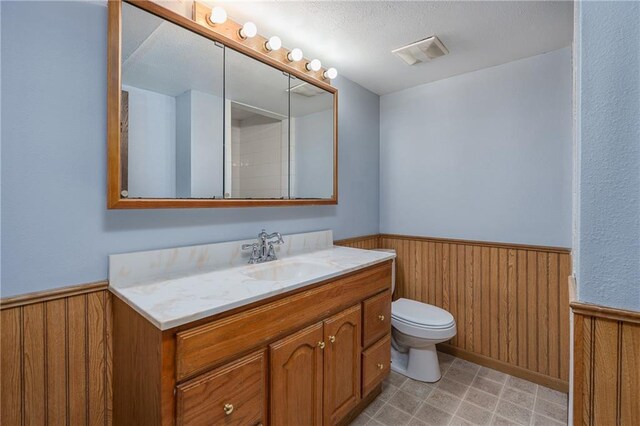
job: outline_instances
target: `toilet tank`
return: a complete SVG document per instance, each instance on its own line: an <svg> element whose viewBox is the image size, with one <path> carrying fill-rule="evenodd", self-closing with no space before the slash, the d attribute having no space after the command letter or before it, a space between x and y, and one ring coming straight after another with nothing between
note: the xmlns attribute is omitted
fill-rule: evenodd
<svg viewBox="0 0 640 426"><path fill-rule="evenodd" d="M396 258L394 258L392 264L392 296L394 292L395 291L396 277ZM396 250L394 249L389 249L380 248L376 249L372 249L375 251L378 251L396 254Z"/></svg>

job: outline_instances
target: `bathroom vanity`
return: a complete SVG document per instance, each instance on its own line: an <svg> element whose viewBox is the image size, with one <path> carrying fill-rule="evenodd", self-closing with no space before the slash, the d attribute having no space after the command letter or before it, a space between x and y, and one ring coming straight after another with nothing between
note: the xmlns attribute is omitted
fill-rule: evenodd
<svg viewBox="0 0 640 426"><path fill-rule="evenodd" d="M285 243L277 248L279 260L250 266L240 248L246 241L110 256L110 285L113 293L114 367L114 424L200 425L205 424L245 425L268 424L279 425L344 424L358 414L380 391L382 381L389 372L390 357L392 254L333 246L331 231L285 236Z"/></svg>

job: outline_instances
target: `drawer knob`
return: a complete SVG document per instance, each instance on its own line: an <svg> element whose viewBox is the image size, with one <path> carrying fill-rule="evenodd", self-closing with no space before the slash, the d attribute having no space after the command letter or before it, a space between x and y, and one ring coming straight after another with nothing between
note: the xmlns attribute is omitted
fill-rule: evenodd
<svg viewBox="0 0 640 426"><path fill-rule="evenodd" d="M383 370L384 368L384 364L380 363L377 364L378 369Z"/></svg>
<svg viewBox="0 0 640 426"><path fill-rule="evenodd" d="M324 341L320 341L319 343L318 341L318 347L319 345L320 349L324 349L325 347L325 343Z"/></svg>
<svg viewBox="0 0 640 426"><path fill-rule="evenodd" d="M332 343L334 343L336 339L336 337L334 336L329 336L329 341Z"/></svg>
<svg viewBox="0 0 640 426"><path fill-rule="evenodd" d="M385 320L385 316L383 315L379 315L378 318L380 321L384 321Z"/></svg>
<svg viewBox="0 0 640 426"><path fill-rule="evenodd" d="M224 408L223 408L226 415L230 415L233 412L234 408L232 404L228 404L228 403L224 405Z"/></svg>

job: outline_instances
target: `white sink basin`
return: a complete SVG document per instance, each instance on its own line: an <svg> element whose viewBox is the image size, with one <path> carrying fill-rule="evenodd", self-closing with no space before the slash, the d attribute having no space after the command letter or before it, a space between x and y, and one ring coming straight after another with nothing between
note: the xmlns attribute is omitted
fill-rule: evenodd
<svg viewBox="0 0 640 426"><path fill-rule="evenodd" d="M295 280L304 278L324 275L336 272L336 269L324 264L305 260L292 260L290 261L284 260L282 261L274 261L260 265L250 266L247 271L241 272L246 276L253 279L261 281L284 281Z"/></svg>

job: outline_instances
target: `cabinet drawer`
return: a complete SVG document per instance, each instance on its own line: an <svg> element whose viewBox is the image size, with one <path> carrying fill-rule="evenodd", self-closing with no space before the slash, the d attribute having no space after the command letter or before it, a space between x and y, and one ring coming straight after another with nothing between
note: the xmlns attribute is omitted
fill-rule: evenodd
<svg viewBox="0 0 640 426"><path fill-rule="evenodd" d="M391 291L386 291L378 295L370 298L363 302L363 322L364 326L363 333L363 348L367 347L391 331Z"/></svg>
<svg viewBox="0 0 640 426"><path fill-rule="evenodd" d="M263 422L266 414L267 395L266 364L266 351L262 350L230 363L178 386L176 394L177 412L176 425L254 425Z"/></svg>
<svg viewBox="0 0 640 426"><path fill-rule="evenodd" d="M386 377L390 370L391 344L391 339L389 335L381 339L362 353L362 366L363 376L362 384L363 388L362 395L365 396L374 388Z"/></svg>

